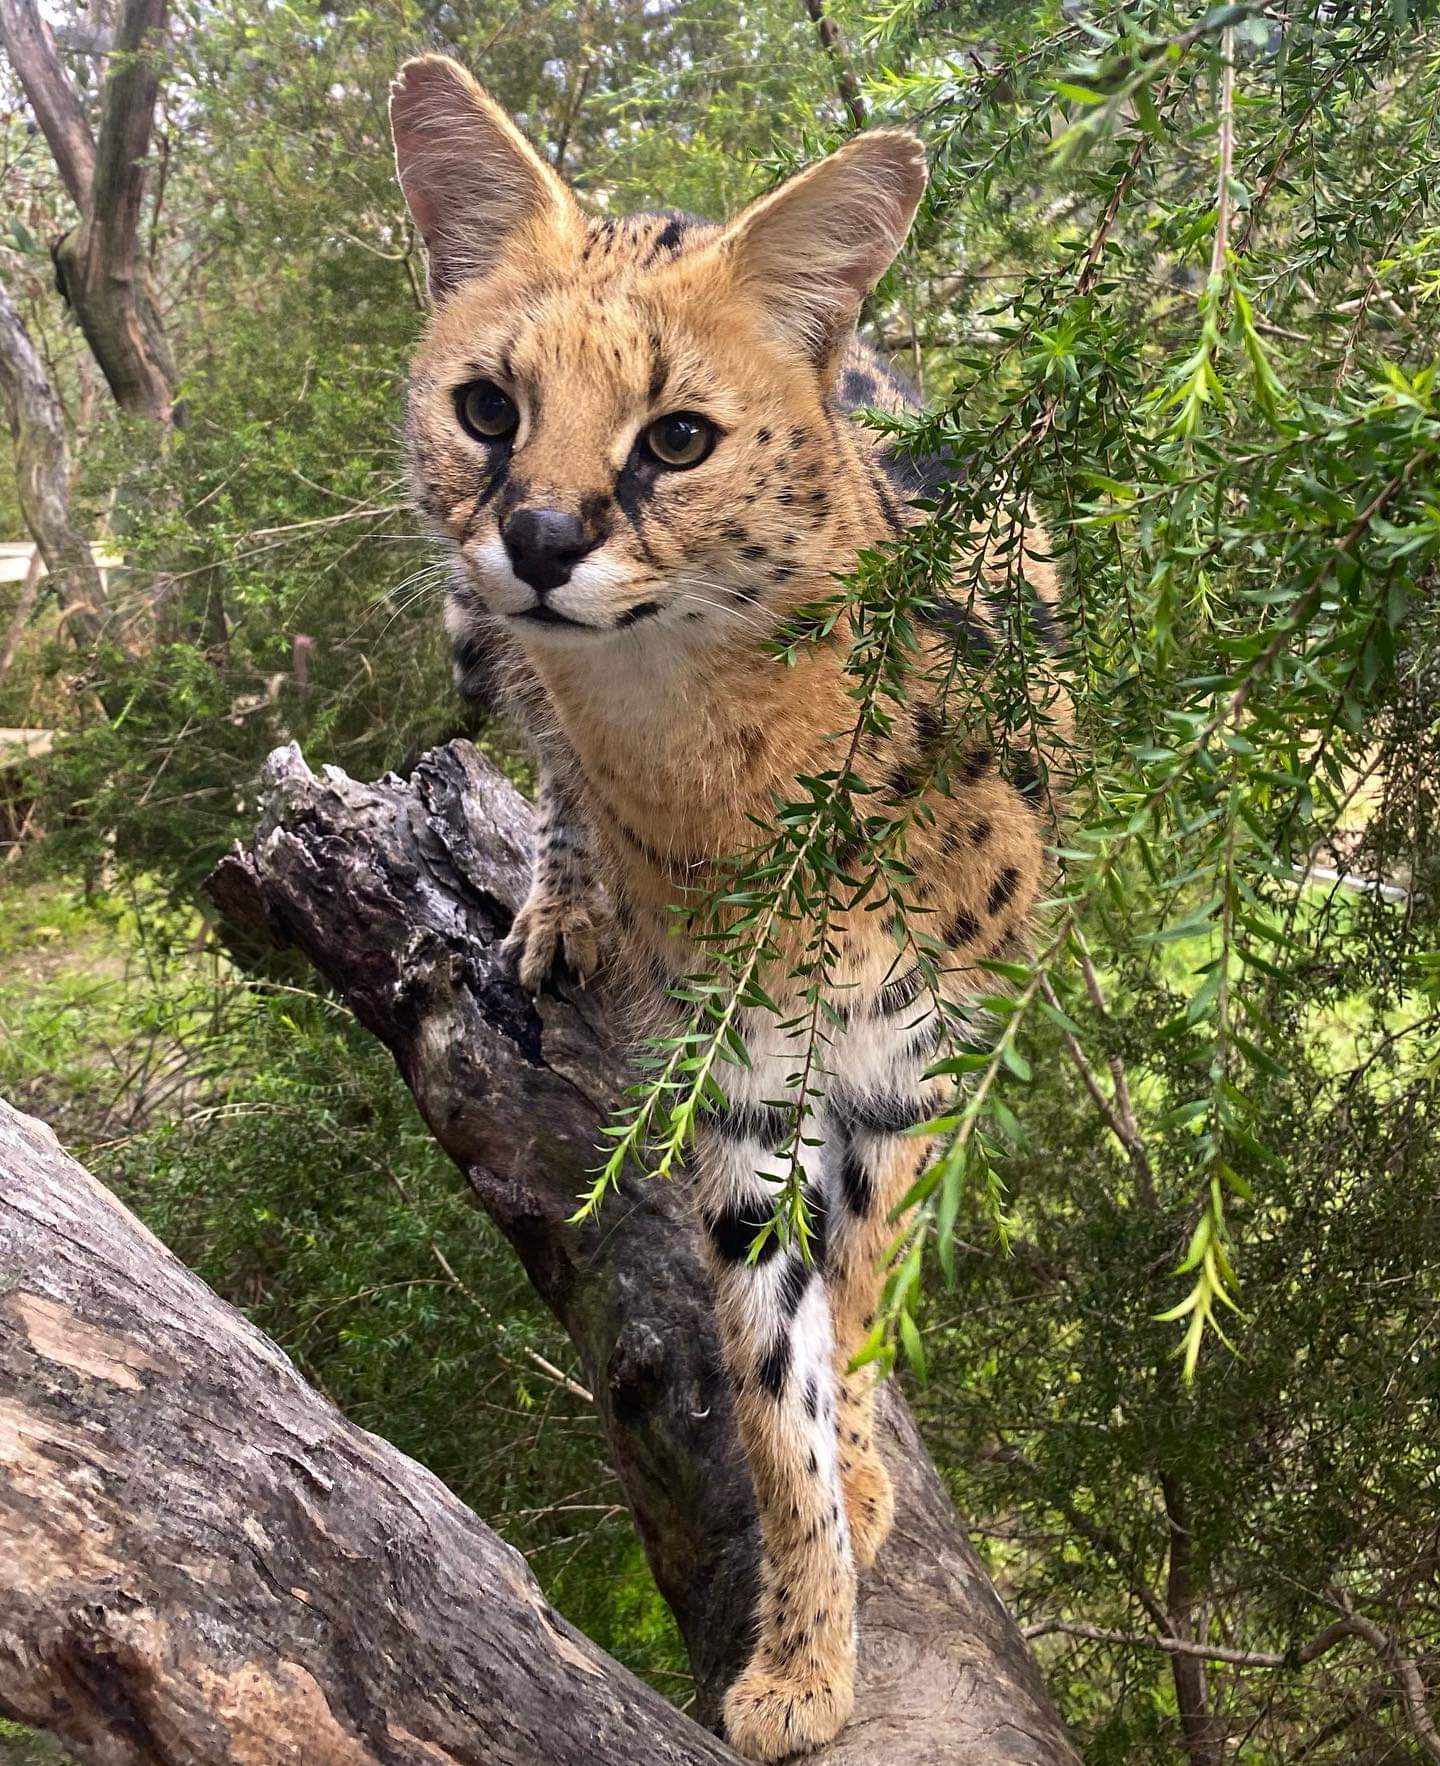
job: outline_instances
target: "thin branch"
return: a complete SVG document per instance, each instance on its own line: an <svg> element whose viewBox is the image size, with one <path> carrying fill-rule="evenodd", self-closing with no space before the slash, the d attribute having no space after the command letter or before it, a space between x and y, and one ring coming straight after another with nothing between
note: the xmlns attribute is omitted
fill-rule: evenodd
<svg viewBox="0 0 1440 1766"><path fill-rule="evenodd" d="M816 27L820 43L835 68L840 95L857 130L863 129L867 121L867 111L859 79L840 29L828 12L824 0L805 0L806 11Z"/></svg>

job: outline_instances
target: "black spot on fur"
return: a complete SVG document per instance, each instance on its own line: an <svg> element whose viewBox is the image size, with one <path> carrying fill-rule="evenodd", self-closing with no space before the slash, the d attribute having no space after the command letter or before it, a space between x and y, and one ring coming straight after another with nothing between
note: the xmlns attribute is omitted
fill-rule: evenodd
<svg viewBox="0 0 1440 1766"><path fill-rule="evenodd" d="M645 268L654 263L662 256L676 256L682 248L686 235L693 223L693 218L682 213L676 212L669 215L665 225L655 237L645 261Z"/></svg>
<svg viewBox="0 0 1440 1766"><path fill-rule="evenodd" d="M757 1374L761 1386L773 1397L777 1399L781 1396L788 1376L791 1356L791 1343L787 1333L781 1333L760 1363Z"/></svg>
<svg viewBox="0 0 1440 1766"><path fill-rule="evenodd" d="M817 1417L818 1399L818 1391L815 1377L812 1375L807 1382L804 1395L804 1407L807 1417L813 1421ZM783 1590L777 1598L783 1600Z"/></svg>
<svg viewBox="0 0 1440 1766"><path fill-rule="evenodd" d="M878 1134L897 1134L925 1120L931 1112L925 1101L919 1097L884 1093L858 1094L842 1090L836 1097L833 1106L837 1115L849 1126Z"/></svg>
<svg viewBox="0 0 1440 1766"><path fill-rule="evenodd" d="M636 604L624 611L615 622L616 629L622 629L654 615L661 611L661 603L654 601L645 601Z"/></svg>
<svg viewBox="0 0 1440 1766"><path fill-rule="evenodd" d="M793 1114L776 1105L764 1104L727 1104L722 1108L717 1106L704 1112L701 1119L712 1131L728 1140L753 1139L770 1151L774 1151L786 1140L793 1125Z"/></svg>
<svg viewBox="0 0 1440 1766"><path fill-rule="evenodd" d="M969 660L985 661L995 653L994 635L973 608L949 600L927 601L916 609L921 623L952 637Z"/></svg>
<svg viewBox="0 0 1440 1766"><path fill-rule="evenodd" d="M992 885L987 898L987 911L992 915L997 914L1012 901L1018 888L1020 879L1018 870L1013 867L1005 867L999 874Z"/></svg>
<svg viewBox="0 0 1440 1766"><path fill-rule="evenodd" d="M788 1321L793 1318L799 1307L814 1275L814 1269L797 1256L788 1256L780 1277L779 1303L783 1317Z"/></svg>
<svg viewBox="0 0 1440 1766"><path fill-rule="evenodd" d="M1063 653L1065 646L1065 635L1057 622L1053 608L1031 587L1029 613L1032 626L1041 644L1053 654Z"/></svg>
<svg viewBox="0 0 1440 1766"><path fill-rule="evenodd" d="M1026 758L1018 761L1014 767L1013 781L1017 789L1026 800L1032 804L1037 804L1043 794L1043 782L1037 769L1031 760Z"/></svg>
<svg viewBox="0 0 1440 1766"><path fill-rule="evenodd" d="M975 783L988 772L993 764L994 758L993 750L987 745L982 744L970 749L965 755L962 766L962 777L966 783Z"/></svg>
<svg viewBox="0 0 1440 1766"><path fill-rule="evenodd" d="M977 849L987 843L993 832L993 825L989 818L981 818L969 828L969 841L972 847Z"/></svg>
<svg viewBox="0 0 1440 1766"><path fill-rule="evenodd" d="M974 914L962 907L956 913L946 934L946 943L954 949L970 944L980 933L980 924Z"/></svg>
<svg viewBox="0 0 1440 1766"><path fill-rule="evenodd" d="M753 1202L747 1205L738 1204L719 1212L707 1211L704 1216L706 1228L715 1251L726 1263L739 1264L748 1260L755 1240L770 1216L762 1204ZM779 1249L777 1236L771 1232L755 1257L758 1264L766 1263Z"/></svg>
<svg viewBox="0 0 1440 1766"><path fill-rule="evenodd" d="M850 1213L858 1218L868 1217L875 1204L873 1179L860 1154L847 1133L842 1140L839 1173L842 1193Z"/></svg>
<svg viewBox="0 0 1440 1766"><path fill-rule="evenodd" d="M650 336L651 362L651 373L646 395L651 403L658 402L669 379L670 370L668 362L664 354L661 339L656 333Z"/></svg>
<svg viewBox="0 0 1440 1766"><path fill-rule="evenodd" d="M925 984L920 969L916 967L903 976L886 984L877 994L872 1010L877 1015L893 1015L908 1009L920 995Z"/></svg>
<svg viewBox="0 0 1440 1766"><path fill-rule="evenodd" d="M772 439L772 433L768 427L762 427L756 431L756 440L759 445L764 446L768 446Z"/></svg>

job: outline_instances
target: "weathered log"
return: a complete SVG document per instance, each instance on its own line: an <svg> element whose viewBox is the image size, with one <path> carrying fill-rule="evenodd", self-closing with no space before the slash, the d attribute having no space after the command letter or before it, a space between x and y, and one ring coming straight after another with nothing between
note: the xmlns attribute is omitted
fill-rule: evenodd
<svg viewBox="0 0 1440 1766"><path fill-rule="evenodd" d="M430 1766L634 1766L635 1761L737 1766L730 1751L590 1643L550 1608L522 1560L421 1466L349 1422L302 1380L285 1355L187 1270L35 1122L0 1102L0 1713L55 1731L82 1760L105 1766Z"/></svg>
<svg viewBox="0 0 1440 1766"><path fill-rule="evenodd" d="M703 1266L682 1197L662 1183L627 1184L596 1221L570 1218L595 1161L601 1123L626 1081L625 1047L604 992L561 986L534 1000L513 983L497 952L527 882L531 811L500 773L464 742L424 756L410 779L358 784L333 768L313 776L293 746L270 757L258 832L211 877L210 893L229 921L302 950L393 1055L430 1127L517 1251L536 1289L573 1337L606 1430L613 1461L659 1587L676 1614L697 1677L697 1715L709 1723L747 1648L756 1551L752 1497L734 1433ZM857 1715L822 1759L847 1766L873 1762L1049 1766L1074 1760L1026 1644L979 1565L903 1403L892 1390L885 1405L884 1446L899 1496L895 1534L862 1588Z"/></svg>

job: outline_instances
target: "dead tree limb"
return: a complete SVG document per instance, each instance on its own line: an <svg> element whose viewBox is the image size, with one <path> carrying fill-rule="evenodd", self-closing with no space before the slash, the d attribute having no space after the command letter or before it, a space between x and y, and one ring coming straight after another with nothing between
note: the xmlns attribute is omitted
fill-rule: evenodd
<svg viewBox="0 0 1440 1766"><path fill-rule="evenodd" d="M590 1643L550 1608L522 1560L415 1461L351 1424L302 1380L284 1354L186 1270L36 1122L0 1104L0 1713L55 1731L81 1760L100 1766L436 1766L636 1766L739 1766L730 1751Z"/></svg>
<svg viewBox="0 0 1440 1766"><path fill-rule="evenodd" d="M168 427L173 422L176 368L152 289L138 227L164 47L168 0L123 0L100 102L98 144L83 100L57 52L51 29L34 0L0 0L0 38L79 215L79 224L54 244L53 253L62 289L121 410Z"/></svg>
<svg viewBox="0 0 1440 1766"><path fill-rule="evenodd" d="M697 1678L697 1714L708 1723L746 1650L756 1564L752 1497L736 1443L702 1263L682 1197L664 1184L629 1185L597 1221L573 1222L574 1202L594 1164L600 1124L626 1081L625 1050L605 995L563 987L536 1000L515 986L496 955L527 881L531 811L500 773L463 742L422 758L411 779L359 784L332 768L314 776L294 747L275 752L267 768L262 821L251 843L217 868L209 890L228 922L300 949L391 1051L431 1129L518 1253L537 1291L572 1335L607 1433L610 1452L659 1587L677 1616ZM895 1535L861 1589L861 1678L855 1719L823 1756L828 1766L946 1762L950 1766L1072 1766L1074 1760L1026 1644L977 1562L902 1401L889 1396L884 1445L900 1498Z"/></svg>

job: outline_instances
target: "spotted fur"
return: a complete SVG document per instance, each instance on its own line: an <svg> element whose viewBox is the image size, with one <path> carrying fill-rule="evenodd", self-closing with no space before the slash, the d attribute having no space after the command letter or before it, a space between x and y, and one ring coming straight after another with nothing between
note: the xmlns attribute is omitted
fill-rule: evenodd
<svg viewBox="0 0 1440 1766"><path fill-rule="evenodd" d="M558 950L584 968L594 959L600 882L614 910L620 961L656 997L704 960L683 919L798 776L834 766L852 713L845 624L783 668L766 649L779 624L870 548L902 533L947 464L894 457L847 414L858 407L904 408L905 388L853 334L860 303L900 246L924 184L920 145L902 131L867 133L721 227L671 213L590 220L514 127L458 66L430 56L403 69L391 99L400 181L428 248L436 309L414 363L408 427L419 504L454 551L455 579L447 616L462 680L497 673L540 744L545 775L535 891L511 934L523 981L536 986ZM740 1024L750 1064L725 1069L726 1099L699 1124L694 1198L714 1280L722 1341L763 1529L762 1579L753 1655L725 1701L726 1732L742 1753L769 1760L824 1743L843 1725L854 1695L856 1572L878 1552L893 1516L891 1485L874 1440L872 1373L848 1371L873 1322L879 1266L926 1148L909 1130L934 1113L940 1083L924 1077L942 1037L941 1008L889 917L858 908L832 916L833 980L825 1037L808 1077L809 1121L799 1149L815 1231L809 1254L758 1235L789 1166L806 1047L801 1032L752 1009ZM918 923L944 951L940 993L953 1008L992 982L976 961L1016 949L1045 876L1043 816L1057 767L1052 745L1002 760L966 689L1000 639L984 596L932 608L921 661L956 659L947 691L922 683L886 739L862 744L854 764L880 803L917 810L907 850ZM646 448L648 425L674 412L698 413L715 428L714 450L692 469L668 470ZM571 546L552 583L522 578L513 515L552 514ZM466 386L493 382L514 404L517 427L501 441L477 440L456 417ZM1024 537L1040 635L1050 637L1055 586L1038 531ZM1063 735L1068 711L1057 685L1037 684L1044 722ZM767 984L784 1012L796 1002L783 952ZM859 848L834 854L838 870L859 863Z"/></svg>

